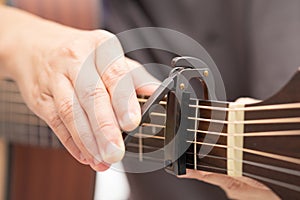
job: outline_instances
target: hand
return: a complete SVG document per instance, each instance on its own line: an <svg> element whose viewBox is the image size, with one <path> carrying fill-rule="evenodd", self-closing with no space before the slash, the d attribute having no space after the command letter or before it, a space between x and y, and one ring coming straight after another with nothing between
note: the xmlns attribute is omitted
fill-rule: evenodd
<svg viewBox="0 0 300 200"><path fill-rule="evenodd" d="M44 20L33 18L18 30L14 27L14 31L7 35L6 40L8 40L6 51L11 52L6 55L5 63L8 68L7 72L17 83L25 101L31 110L44 120L52 129L69 152L81 163L88 164L94 169L100 171L106 170L110 164L120 161L124 155L124 145L120 130L130 131L139 124L141 117L139 104L136 96L136 92L149 94L156 89L156 85L150 85L157 80L152 77L136 62L124 57L121 45L116 37L109 32L100 30L92 31L82 31L63 26Z"/></svg>
<svg viewBox="0 0 300 200"><path fill-rule="evenodd" d="M259 200L259 199L263 200L270 199L279 199L279 197L270 189L261 183L253 179L246 177L232 177L222 174L213 173L201 171L187 169L187 174L179 177L182 178L188 178L195 179L219 186L226 192L227 196L231 199L255 199Z"/></svg>

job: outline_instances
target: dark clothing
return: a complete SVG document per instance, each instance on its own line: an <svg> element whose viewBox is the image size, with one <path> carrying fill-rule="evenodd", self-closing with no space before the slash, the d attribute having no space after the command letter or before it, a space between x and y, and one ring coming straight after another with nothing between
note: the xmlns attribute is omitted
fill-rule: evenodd
<svg viewBox="0 0 300 200"><path fill-rule="evenodd" d="M300 1L296 0L289 0L285 1L277 0L249 0L245 1L235 0L221 1L223 0L186 0L182 1L166 0L161 0L156 2L144 0L125 0L121 2L116 0L106 0L108 12L106 19L106 28L115 33L138 27L151 26L163 27L173 29L183 33L198 41L209 53L216 63L222 75L226 88L227 95L229 99L233 100L241 96L251 96L256 98L263 99L275 93L292 75L300 64L300 56L298 56L300 51ZM154 61L166 64L170 64L170 57L162 55L158 52L150 55L144 55L136 58L142 62Z"/></svg>
<svg viewBox="0 0 300 200"><path fill-rule="evenodd" d="M138 27L150 26L170 28L186 34L198 41L209 53L216 63L222 75L225 84L228 99L233 100L241 96L249 96L264 99L278 91L296 71L300 63L300 0L248 0L244 1L238 0L186 0L182 1L166 0L155 1L143 0L107 0L106 5L107 13L105 25L107 29L115 33ZM225 198L224 193L215 187L198 181L188 180L180 180L161 171L144 174L129 174L128 176L131 186L133 199L218 199ZM153 51L146 54L133 54L134 58L144 63L155 62L166 64L170 63L171 55L166 54L159 51Z"/></svg>

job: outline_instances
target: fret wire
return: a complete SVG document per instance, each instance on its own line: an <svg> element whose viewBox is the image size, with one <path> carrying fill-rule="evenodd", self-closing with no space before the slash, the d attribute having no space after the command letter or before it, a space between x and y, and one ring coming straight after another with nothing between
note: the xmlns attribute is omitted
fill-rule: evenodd
<svg viewBox="0 0 300 200"><path fill-rule="evenodd" d="M139 99L137 100L141 103L146 103L148 99L137 98ZM167 103L167 102L162 100L162 101L159 102L159 104L164 105L168 104Z"/></svg>
<svg viewBox="0 0 300 200"><path fill-rule="evenodd" d="M150 135L142 133L141 133L136 133L135 135L143 138L156 139L164 140L165 138L166 137L153 135L148 134Z"/></svg>
<svg viewBox="0 0 300 200"><path fill-rule="evenodd" d="M152 112L149 114L153 116L166 117L166 114L165 113Z"/></svg>
<svg viewBox="0 0 300 200"><path fill-rule="evenodd" d="M269 119L251 120L237 121L233 121L217 120L205 118L201 118L189 117L187 118L192 120L199 121L200 121L216 123L229 124L269 124L286 123L300 123L300 117L288 118L279 118Z"/></svg>
<svg viewBox="0 0 300 200"><path fill-rule="evenodd" d="M143 146L142 147L146 149L155 151L162 150L164 150L162 148L151 146L143 144ZM139 148L139 145L135 143L129 143L125 146L130 147Z"/></svg>
<svg viewBox="0 0 300 200"><path fill-rule="evenodd" d="M138 134L139 138L139 161L142 161L143 159L143 153L142 138L142 133L143 135L142 131L142 127L139 127L139 130L140 134Z"/></svg>
<svg viewBox="0 0 300 200"><path fill-rule="evenodd" d="M142 123L142 126L151 127L164 128L166 128L164 127L166 126L157 124L147 123Z"/></svg>
<svg viewBox="0 0 300 200"><path fill-rule="evenodd" d="M233 136L242 136L247 137L264 136L295 136L300 135L300 130L289 130L285 131L275 131L257 132L250 132L241 134L237 133L231 135ZM223 136L227 137L228 135L227 133L223 133L210 131L201 130L187 129L187 131L192 132L202 133L207 134Z"/></svg>
<svg viewBox="0 0 300 200"><path fill-rule="evenodd" d="M194 169L197 169L197 154L196 156L197 149L197 145L195 142L194 147L194 155L195 153L194 158L194 167L195 165ZM194 123L194 129L196 130L198 126L198 124L196 120ZM197 133L198 132L194 131L194 140L197 141ZM198 110L200 109L196 108L195 115L196 119L198 116ZM196 103L198 106L198 101Z"/></svg>
<svg viewBox="0 0 300 200"><path fill-rule="evenodd" d="M300 164L300 159L295 158L286 156L279 155L271 153L264 152L256 150L249 149L243 148L233 147L229 147L225 145L216 144L200 142L195 142L198 144L223 148L227 149L228 148L235 148L233 149L238 150L252 154L272 158L279 160L280 160L297 164ZM186 141L189 143L196 143L193 141Z"/></svg>

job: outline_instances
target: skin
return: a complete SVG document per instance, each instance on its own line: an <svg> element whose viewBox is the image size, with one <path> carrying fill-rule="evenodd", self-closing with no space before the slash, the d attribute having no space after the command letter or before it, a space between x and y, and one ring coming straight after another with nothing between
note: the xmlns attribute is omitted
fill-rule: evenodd
<svg viewBox="0 0 300 200"><path fill-rule="evenodd" d="M140 109L136 94L139 93L149 95L157 88L158 82L145 71L138 62L128 59L124 55L119 57L107 66L103 66L103 52L113 52L121 47L113 34L103 30L87 31L75 29L45 20L20 10L0 5L0 77L15 80L24 99L29 108L49 125L72 156L81 163L89 165L96 171L103 171L109 168L110 164L120 161L123 157L125 149L121 134L121 130L129 131L133 129L139 124L141 117ZM260 199L274 199L278 198L273 192L261 184L251 179L242 178L238 179L222 175L197 171L188 170L187 175L180 177L196 179L218 185L224 189L230 198L241 199L249 199L253 198ZM116 42L110 45L106 45L104 49L97 48L111 39ZM83 77L81 73L82 69L86 70Z"/></svg>
<svg viewBox="0 0 300 200"><path fill-rule="evenodd" d="M267 187L261 183L253 179L246 177L232 177L222 174L213 173L188 169L187 174L179 177L180 178L184 178L195 179L209 183L220 187L226 192L227 196L231 199L244 199L242 200L251 199L261 200L270 199L275 200L280 199L274 192Z"/></svg>
<svg viewBox="0 0 300 200"><path fill-rule="evenodd" d="M109 52L121 47L113 34L103 30L87 31L78 30L45 20L16 9L0 6L0 66L1 76L15 80L26 103L33 112L46 121L73 157L83 164L88 164L94 169L98 171L106 170L110 164L120 161L123 157L125 149L120 130L130 131L138 125L141 117L139 104L135 92L150 94L156 89L157 81L152 77L136 62L127 58L123 55L107 66L103 66L100 46L110 39L115 42L105 46L105 51ZM88 72L78 81L80 70ZM141 73L134 73L137 69ZM139 77L143 77L143 83Z"/></svg>

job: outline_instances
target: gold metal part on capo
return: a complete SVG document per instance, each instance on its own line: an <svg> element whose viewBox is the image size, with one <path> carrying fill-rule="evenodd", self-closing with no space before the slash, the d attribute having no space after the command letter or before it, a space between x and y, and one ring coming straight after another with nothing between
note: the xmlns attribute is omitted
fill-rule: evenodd
<svg viewBox="0 0 300 200"><path fill-rule="evenodd" d="M184 83L181 83L179 86L180 89L183 90L185 89L185 87Z"/></svg>
<svg viewBox="0 0 300 200"><path fill-rule="evenodd" d="M206 69L203 73L203 74L206 78L209 74L209 73Z"/></svg>

